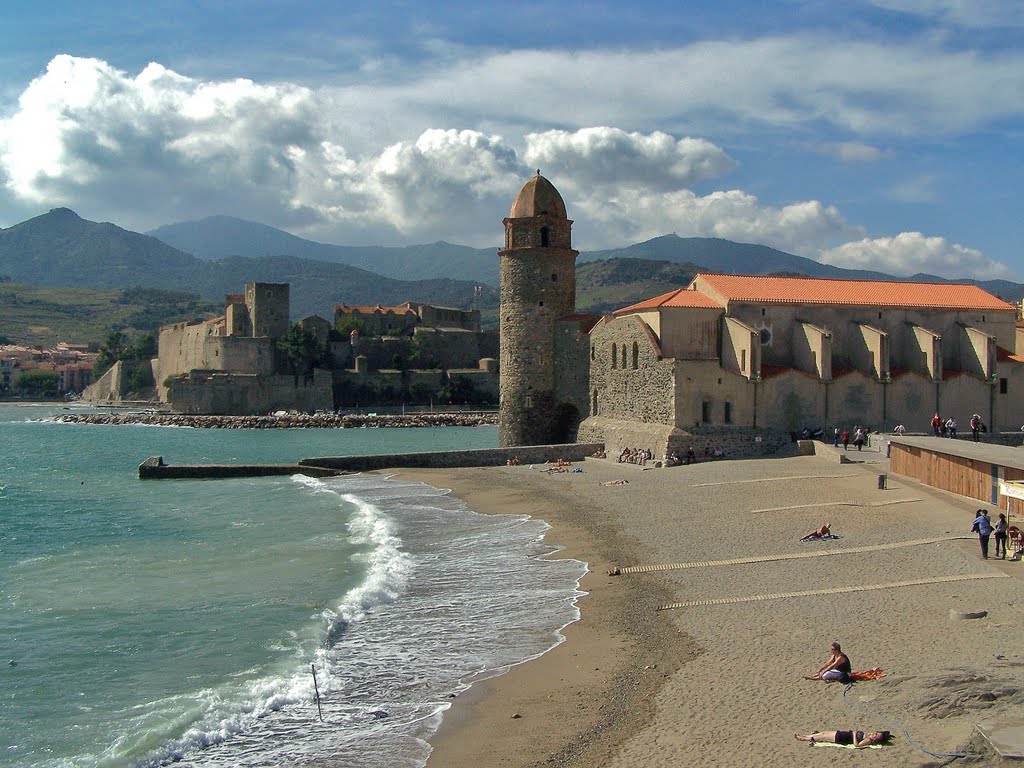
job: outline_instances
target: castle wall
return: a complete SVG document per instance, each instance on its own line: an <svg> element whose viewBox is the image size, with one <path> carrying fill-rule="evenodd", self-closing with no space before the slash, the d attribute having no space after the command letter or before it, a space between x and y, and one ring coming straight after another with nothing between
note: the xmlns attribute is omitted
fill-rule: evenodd
<svg viewBox="0 0 1024 768"><path fill-rule="evenodd" d="M219 335L220 326L212 323L201 323L192 325L177 324L161 328L159 336L159 374L158 385L167 375L175 375L198 369L260 374L272 373L274 365L273 345L270 339Z"/></svg>
<svg viewBox="0 0 1024 768"><path fill-rule="evenodd" d="M311 377L284 375L258 375L195 370L186 377L172 380L168 389L169 404L174 412L227 415L247 415L267 413L278 410L297 410L307 412L333 409L332 379L329 372L316 370Z"/></svg>

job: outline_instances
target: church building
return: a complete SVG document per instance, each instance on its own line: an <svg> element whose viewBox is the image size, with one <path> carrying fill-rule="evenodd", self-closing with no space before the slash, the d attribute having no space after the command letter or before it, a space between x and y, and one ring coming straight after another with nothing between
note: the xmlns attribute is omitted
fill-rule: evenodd
<svg viewBox="0 0 1024 768"><path fill-rule="evenodd" d="M888 433L900 422L910 431L929 430L933 416L954 417L964 428L976 413L990 430L1017 429L1024 421L1024 356L1018 355L1017 308L974 285L711 274L698 274L690 285L638 303L600 319L575 313L575 258L565 206L555 187L539 174L524 185L505 223L506 237L501 259L501 445L520 445L577 440L605 442L610 453L627 446L649 448L657 455L689 448L698 435L863 427Z"/></svg>

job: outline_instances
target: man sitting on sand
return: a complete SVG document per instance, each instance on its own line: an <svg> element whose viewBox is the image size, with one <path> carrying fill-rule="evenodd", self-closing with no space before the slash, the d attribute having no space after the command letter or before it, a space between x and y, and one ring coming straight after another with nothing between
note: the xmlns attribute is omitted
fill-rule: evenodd
<svg viewBox="0 0 1024 768"><path fill-rule="evenodd" d="M887 742L891 737L891 733L887 731L879 731L871 733L866 733L859 730L853 729L849 730L836 730L819 732L811 734L793 734L797 740L813 743L829 743L858 748L862 748Z"/></svg>
<svg viewBox="0 0 1024 768"><path fill-rule="evenodd" d="M809 541L815 539L823 539L827 537L831 537L830 527L830 523L826 522L819 528L807 534L800 538L800 541Z"/></svg>
<svg viewBox="0 0 1024 768"><path fill-rule="evenodd" d="M852 668L849 658L842 652L839 642L833 642L831 646L831 657L814 675L803 677L808 680L819 680L829 682L836 681L844 683L850 682L850 675Z"/></svg>

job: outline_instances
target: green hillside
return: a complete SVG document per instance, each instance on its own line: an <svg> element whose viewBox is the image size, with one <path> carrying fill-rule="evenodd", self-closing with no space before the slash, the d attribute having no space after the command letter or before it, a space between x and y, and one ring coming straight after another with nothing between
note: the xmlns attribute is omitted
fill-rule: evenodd
<svg viewBox="0 0 1024 768"><path fill-rule="evenodd" d="M599 314L609 314L615 310L687 285L701 268L693 264L635 258L615 258L604 261L580 263L577 268L577 310L582 313Z"/></svg>
<svg viewBox="0 0 1024 768"><path fill-rule="evenodd" d="M58 342L79 343L102 342L112 330L122 330L130 336L145 332L155 332L161 324L213 317L222 310L221 305L187 294L147 289L101 290L78 288L37 287L0 282L0 338L12 343L31 346L51 347Z"/></svg>

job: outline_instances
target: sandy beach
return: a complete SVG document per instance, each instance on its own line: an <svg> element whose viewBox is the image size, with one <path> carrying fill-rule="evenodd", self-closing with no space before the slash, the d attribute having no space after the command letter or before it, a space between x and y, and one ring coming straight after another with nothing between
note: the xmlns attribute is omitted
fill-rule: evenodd
<svg viewBox="0 0 1024 768"><path fill-rule="evenodd" d="M878 475L888 470L883 454L865 450L845 465L826 447L822 455L708 463L652 470L605 460L587 460L581 473L547 473L529 466L457 470L401 470L399 476L450 489L478 512L528 514L552 524L545 540L564 549L558 555L586 560L591 569L582 582L581 620L565 629L566 641L549 653L471 689L455 701L434 741L430 768L482 766L759 766L838 765L868 758L876 766L942 765L949 759L931 756L973 750L976 726L1024 725L1024 646L1020 605L1022 563L981 559L976 538L969 533L976 503L890 475L886 490L878 489ZM792 734L839 728L897 731L892 744L852 758L854 751L796 742ZM855 684L844 697L844 685L803 680L827 659L832 640L841 642L856 670L883 668L885 678ZM828 520L838 540L801 543L798 538ZM674 566L643 573L628 572L630 566ZM985 618L965 619L961 614L987 610ZM601 482L620 479L627 484L602 487Z"/></svg>

